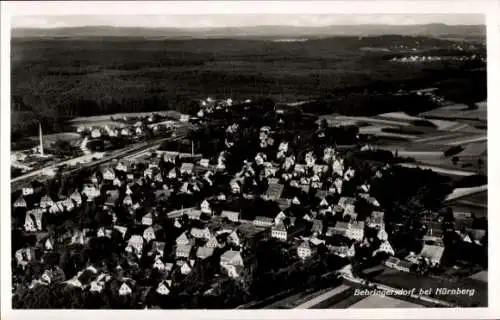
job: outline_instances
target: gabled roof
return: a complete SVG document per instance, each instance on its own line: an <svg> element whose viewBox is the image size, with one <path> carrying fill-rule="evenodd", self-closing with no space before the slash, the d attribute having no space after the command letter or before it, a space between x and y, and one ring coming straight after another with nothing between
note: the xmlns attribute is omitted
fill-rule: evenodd
<svg viewBox="0 0 500 320"><path fill-rule="evenodd" d="M366 224L362 221L354 221L356 222L352 222L350 226L351 229L364 229L365 225Z"/></svg>
<svg viewBox="0 0 500 320"><path fill-rule="evenodd" d="M208 257L212 255L214 250L213 248L205 247L200 247L197 249L196 256L199 258L204 258Z"/></svg>
<svg viewBox="0 0 500 320"><path fill-rule="evenodd" d="M344 206L348 204L355 204L356 200L355 198L351 197L341 197L338 202L339 205Z"/></svg>
<svg viewBox="0 0 500 320"><path fill-rule="evenodd" d="M285 231L286 233L287 229L284 223L280 223L272 227L272 230L277 231Z"/></svg>
<svg viewBox="0 0 500 320"><path fill-rule="evenodd" d="M130 239L128 241L129 246L131 244L143 244L144 242L143 238L141 237L143 236L137 235L132 235Z"/></svg>
<svg viewBox="0 0 500 320"><path fill-rule="evenodd" d="M194 164L192 163L182 163L181 168L180 170L183 171L192 171L194 167Z"/></svg>
<svg viewBox="0 0 500 320"><path fill-rule="evenodd" d="M177 237L176 242L180 242L181 241L185 242L189 242L189 239L186 233L187 232L183 232L182 234Z"/></svg>
<svg viewBox="0 0 500 320"><path fill-rule="evenodd" d="M335 226L335 229L340 230L345 230L349 229L349 223L341 221L338 221Z"/></svg>
<svg viewBox="0 0 500 320"><path fill-rule="evenodd" d="M221 262L229 262L235 258L241 258L241 255L239 251L231 250L229 250L222 254L220 258Z"/></svg>
<svg viewBox="0 0 500 320"><path fill-rule="evenodd" d="M257 221L265 222L268 223L272 223L273 221L273 219L269 217L260 216L256 216L254 220Z"/></svg>
<svg viewBox="0 0 500 320"><path fill-rule="evenodd" d="M189 245L177 245L176 250L176 252L182 251L180 252L190 253L192 248L192 245L188 244Z"/></svg>

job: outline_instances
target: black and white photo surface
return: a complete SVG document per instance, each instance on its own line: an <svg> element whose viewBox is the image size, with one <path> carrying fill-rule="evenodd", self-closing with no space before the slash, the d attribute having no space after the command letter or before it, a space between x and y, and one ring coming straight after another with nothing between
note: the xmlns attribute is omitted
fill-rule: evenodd
<svg viewBox="0 0 500 320"><path fill-rule="evenodd" d="M10 257L2 256L2 267L10 264L11 309L282 309L457 308L488 307L488 208L487 93L486 16L482 14L335 14L249 14L158 15L52 15L10 17L10 211L3 211L2 226L10 229Z"/></svg>

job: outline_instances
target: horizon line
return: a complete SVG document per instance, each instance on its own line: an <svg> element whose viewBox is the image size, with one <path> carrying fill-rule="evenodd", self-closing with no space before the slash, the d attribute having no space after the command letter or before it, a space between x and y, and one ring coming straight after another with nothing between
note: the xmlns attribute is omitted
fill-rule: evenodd
<svg viewBox="0 0 500 320"><path fill-rule="evenodd" d="M459 27L482 26L486 27L486 24L450 24L438 22L432 22L430 23L419 23L399 24L377 23L338 24L332 24L308 26L304 25L288 25L284 24L268 25L265 24L261 25L253 25L239 26L235 25L221 26L186 26L182 27L168 26L139 26L141 25L133 26L119 26L106 24L98 25L86 25L64 26L43 26L35 27L25 26L18 27L12 26L10 30L18 30L23 29L38 30L61 29L92 28L104 28L102 27L121 29L129 28L150 29L171 29L184 30L189 29L193 30L200 29L216 29L239 28L262 28L277 27L300 28L314 28L337 27L375 26L387 26L391 27L412 26L420 26L437 25L451 27Z"/></svg>

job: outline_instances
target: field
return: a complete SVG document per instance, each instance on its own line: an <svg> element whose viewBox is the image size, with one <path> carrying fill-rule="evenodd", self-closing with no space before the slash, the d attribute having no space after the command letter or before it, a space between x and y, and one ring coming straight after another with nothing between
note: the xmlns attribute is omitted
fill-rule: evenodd
<svg viewBox="0 0 500 320"><path fill-rule="evenodd" d="M478 107L475 109L469 109L465 104L459 104L447 106L430 111L422 113L421 112L421 116L426 117L432 118L451 119L476 120L483 121L487 121L487 110L485 102L481 102L475 105Z"/></svg>

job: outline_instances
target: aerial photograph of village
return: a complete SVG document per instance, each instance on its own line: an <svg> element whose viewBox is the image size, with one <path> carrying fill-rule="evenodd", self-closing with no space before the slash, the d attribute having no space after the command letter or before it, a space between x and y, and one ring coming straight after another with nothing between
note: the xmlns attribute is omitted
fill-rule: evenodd
<svg viewBox="0 0 500 320"><path fill-rule="evenodd" d="M218 16L48 16L42 19L18 16L11 20L11 180L11 276L13 309L311 309L488 307L488 280L486 27L483 15L310 15L236 15Z"/></svg>

